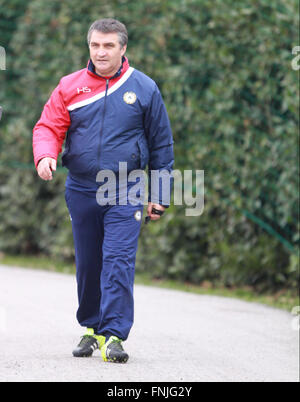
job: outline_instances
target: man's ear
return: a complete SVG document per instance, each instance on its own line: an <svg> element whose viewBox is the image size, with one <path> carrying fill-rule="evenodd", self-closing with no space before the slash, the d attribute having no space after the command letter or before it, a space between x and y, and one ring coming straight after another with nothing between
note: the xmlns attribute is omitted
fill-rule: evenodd
<svg viewBox="0 0 300 402"><path fill-rule="evenodd" d="M123 57L127 49L127 45L124 45L122 49L121 50L121 54Z"/></svg>

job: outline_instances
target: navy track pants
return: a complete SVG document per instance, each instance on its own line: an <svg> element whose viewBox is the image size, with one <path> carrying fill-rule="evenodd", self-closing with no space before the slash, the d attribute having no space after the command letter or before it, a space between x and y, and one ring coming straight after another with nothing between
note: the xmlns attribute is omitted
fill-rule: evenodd
<svg viewBox="0 0 300 402"><path fill-rule="evenodd" d="M135 262L139 235L142 221L143 205L114 205L100 206L97 202L95 192L76 191L66 188L65 197L71 219L75 250L76 273L79 307L77 313L77 318L80 325L89 328L94 328L95 333L107 336L114 335L125 341L133 324L134 314L134 306L133 293Z"/></svg>

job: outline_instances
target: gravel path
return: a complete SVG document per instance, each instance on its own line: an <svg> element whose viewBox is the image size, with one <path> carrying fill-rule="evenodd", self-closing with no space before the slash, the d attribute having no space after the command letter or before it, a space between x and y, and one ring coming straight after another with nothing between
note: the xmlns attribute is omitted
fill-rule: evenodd
<svg viewBox="0 0 300 402"><path fill-rule="evenodd" d="M75 277L69 275L0 265L0 381L110 381L114 382L171 381L204 382L215 381L219 382L242 381L260 382L265 381L299 381L299 332L292 328L293 317L290 313L253 303L249 303L234 299L211 296L206 296L137 285L135 289L135 323L128 340L124 345L131 358L126 365L103 363L99 350L90 358L74 358L71 352L82 334L82 330L77 323L75 316L77 306Z"/></svg>

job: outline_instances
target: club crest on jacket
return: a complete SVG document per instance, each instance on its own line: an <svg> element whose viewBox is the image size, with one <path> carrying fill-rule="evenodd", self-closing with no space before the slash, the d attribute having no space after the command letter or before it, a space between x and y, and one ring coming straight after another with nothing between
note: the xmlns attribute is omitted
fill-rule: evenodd
<svg viewBox="0 0 300 402"><path fill-rule="evenodd" d="M137 98L136 94L135 93L130 91L131 92L126 92L123 97L124 102L126 102L128 104L134 104Z"/></svg>
<svg viewBox="0 0 300 402"><path fill-rule="evenodd" d="M142 218L142 214L140 210L137 210L134 215L134 216L136 220L136 221L140 221Z"/></svg>

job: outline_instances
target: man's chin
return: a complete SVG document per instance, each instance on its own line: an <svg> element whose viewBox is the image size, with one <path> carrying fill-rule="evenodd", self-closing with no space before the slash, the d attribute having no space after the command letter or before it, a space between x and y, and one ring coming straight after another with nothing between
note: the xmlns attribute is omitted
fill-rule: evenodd
<svg viewBox="0 0 300 402"><path fill-rule="evenodd" d="M96 69L95 70L97 74L102 76L109 77L111 74L110 70L104 69L100 69L96 67Z"/></svg>
<svg viewBox="0 0 300 402"><path fill-rule="evenodd" d="M94 63L97 74L104 75L109 73L110 71L109 65L108 62L98 62Z"/></svg>

